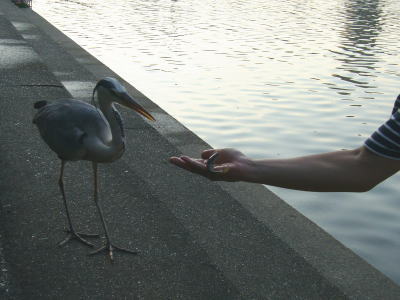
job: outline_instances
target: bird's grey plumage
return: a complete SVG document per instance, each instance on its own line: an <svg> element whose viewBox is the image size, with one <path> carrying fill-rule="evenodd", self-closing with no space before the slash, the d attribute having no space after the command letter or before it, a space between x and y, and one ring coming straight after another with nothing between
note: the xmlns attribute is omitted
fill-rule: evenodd
<svg viewBox="0 0 400 300"><path fill-rule="evenodd" d="M112 139L112 133L108 122L101 111L95 107L83 101L70 99L59 99L47 104L40 108L33 120L37 126L42 137L52 150L63 160L93 160L89 149L86 148L84 143L87 138L91 137L97 139L100 144L109 145Z"/></svg>
<svg viewBox="0 0 400 300"><path fill-rule="evenodd" d="M94 246L82 237L93 237L93 235L82 234L75 229L72 223L64 190L63 175L66 161L87 160L92 162L94 177L94 199L100 216L107 242L105 246L92 253L98 253L105 250L109 253L111 259L113 259L113 250L115 249L131 253L136 252L118 247L111 243L108 231L99 202L97 176L97 163L104 162L112 162L121 157L125 150L125 135L121 116L112 103L116 102L134 110L150 120L154 120L153 116L142 107L129 95L124 87L115 78L104 78L97 83L92 94L92 105L83 101L71 99L61 99L53 101L37 101L33 107L38 110L32 122L38 127L41 136L46 143L58 156L61 160L61 167L59 181L59 185L65 208L69 225L67 238L58 245L62 245L72 239L76 239L89 246ZM97 99L94 98L97 91Z"/></svg>
<svg viewBox="0 0 400 300"><path fill-rule="evenodd" d="M114 115L117 122L120 128L121 132L121 135L124 139L125 137L125 133L123 120L121 116L121 115L118 110L114 109L113 108Z"/></svg>

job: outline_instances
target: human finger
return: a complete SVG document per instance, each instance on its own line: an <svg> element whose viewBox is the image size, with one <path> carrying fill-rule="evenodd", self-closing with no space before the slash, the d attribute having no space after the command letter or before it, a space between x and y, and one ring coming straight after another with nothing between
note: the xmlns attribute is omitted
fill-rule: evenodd
<svg viewBox="0 0 400 300"><path fill-rule="evenodd" d="M196 159L186 156L181 156L180 158L186 165L186 166L190 167L191 170L196 172L197 170L197 173L205 173L207 170L206 165L204 160L200 159Z"/></svg>
<svg viewBox="0 0 400 300"><path fill-rule="evenodd" d="M219 153L218 152L214 152L214 154L213 154L207 159L206 164L206 165L208 172L213 173L220 173L223 171L218 171L214 166L215 162L217 159L219 155Z"/></svg>
<svg viewBox="0 0 400 300"><path fill-rule="evenodd" d="M183 160L179 157L170 157L169 161L173 164L181 168L188 170L190 170L190 166Z"/></svg>
<svg viewBox="0 0 400 300"><path fill-rule="evenodd" d="M214 154L220 150L218 149L206 149L208 150L204 150L201 154L201 157L204 159L208 159Z"/></svg>
<svg viewBox="0 0 400 300"><path fill-rule="evenodd" d="M199 168L199 165L197 164L195 159L190 158L186 156L183 156L179 157L172 157L168 160L172 163L178 166L179 167L189 170L192 170L194 166L194 168Z"/></svg>

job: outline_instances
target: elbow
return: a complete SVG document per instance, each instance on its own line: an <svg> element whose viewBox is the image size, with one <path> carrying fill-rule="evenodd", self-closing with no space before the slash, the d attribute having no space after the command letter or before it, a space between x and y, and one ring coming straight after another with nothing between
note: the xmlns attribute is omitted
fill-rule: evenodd
<svg viewBox="0 0 400 300"><path fill-rule="evenodd" d="M383 181L388 177L392 175L392 172L387 172L387 167L384 166L387 164L387 159L383 159L376 155L371 153L363 147L352 151L355 164L355 171L352 176L354 181L352 185L354 189L353 191L361 193L370 191Z"/></svg>
<svg viewBox="0 0 400 300"><path fill-rule="evenodd" d="M374 186L361 186L359 187L358 187L353 190L352 191L352 192L359 193L364 193L370 191L372 189L373 189Z"/></svg>

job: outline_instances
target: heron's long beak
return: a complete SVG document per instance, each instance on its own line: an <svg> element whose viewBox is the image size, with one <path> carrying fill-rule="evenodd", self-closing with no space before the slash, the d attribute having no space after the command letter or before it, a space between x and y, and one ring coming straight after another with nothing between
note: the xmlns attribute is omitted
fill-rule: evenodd
<svg viewBox="0 0 400 300"><path fill-rule="evenodd" d="M123 104L127 107L134 110L143 116L152 121L155 121L155 118L140 105L130 96L128 94L124 94L123 98L124 102Z"/></svg>

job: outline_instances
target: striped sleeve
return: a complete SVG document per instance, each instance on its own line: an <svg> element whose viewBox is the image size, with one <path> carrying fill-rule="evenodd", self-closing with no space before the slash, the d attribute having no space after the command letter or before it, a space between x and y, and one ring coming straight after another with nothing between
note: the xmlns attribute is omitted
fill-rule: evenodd
<svg viewBox="0 0 400 300"><path fill-rule="evenodd" d="M400 94L396 100L390 119L387 121L379 128L365 141L364 146L374 153L381 156L392 159L400 160L400 111L399 113L400 105Z"/></svg>

